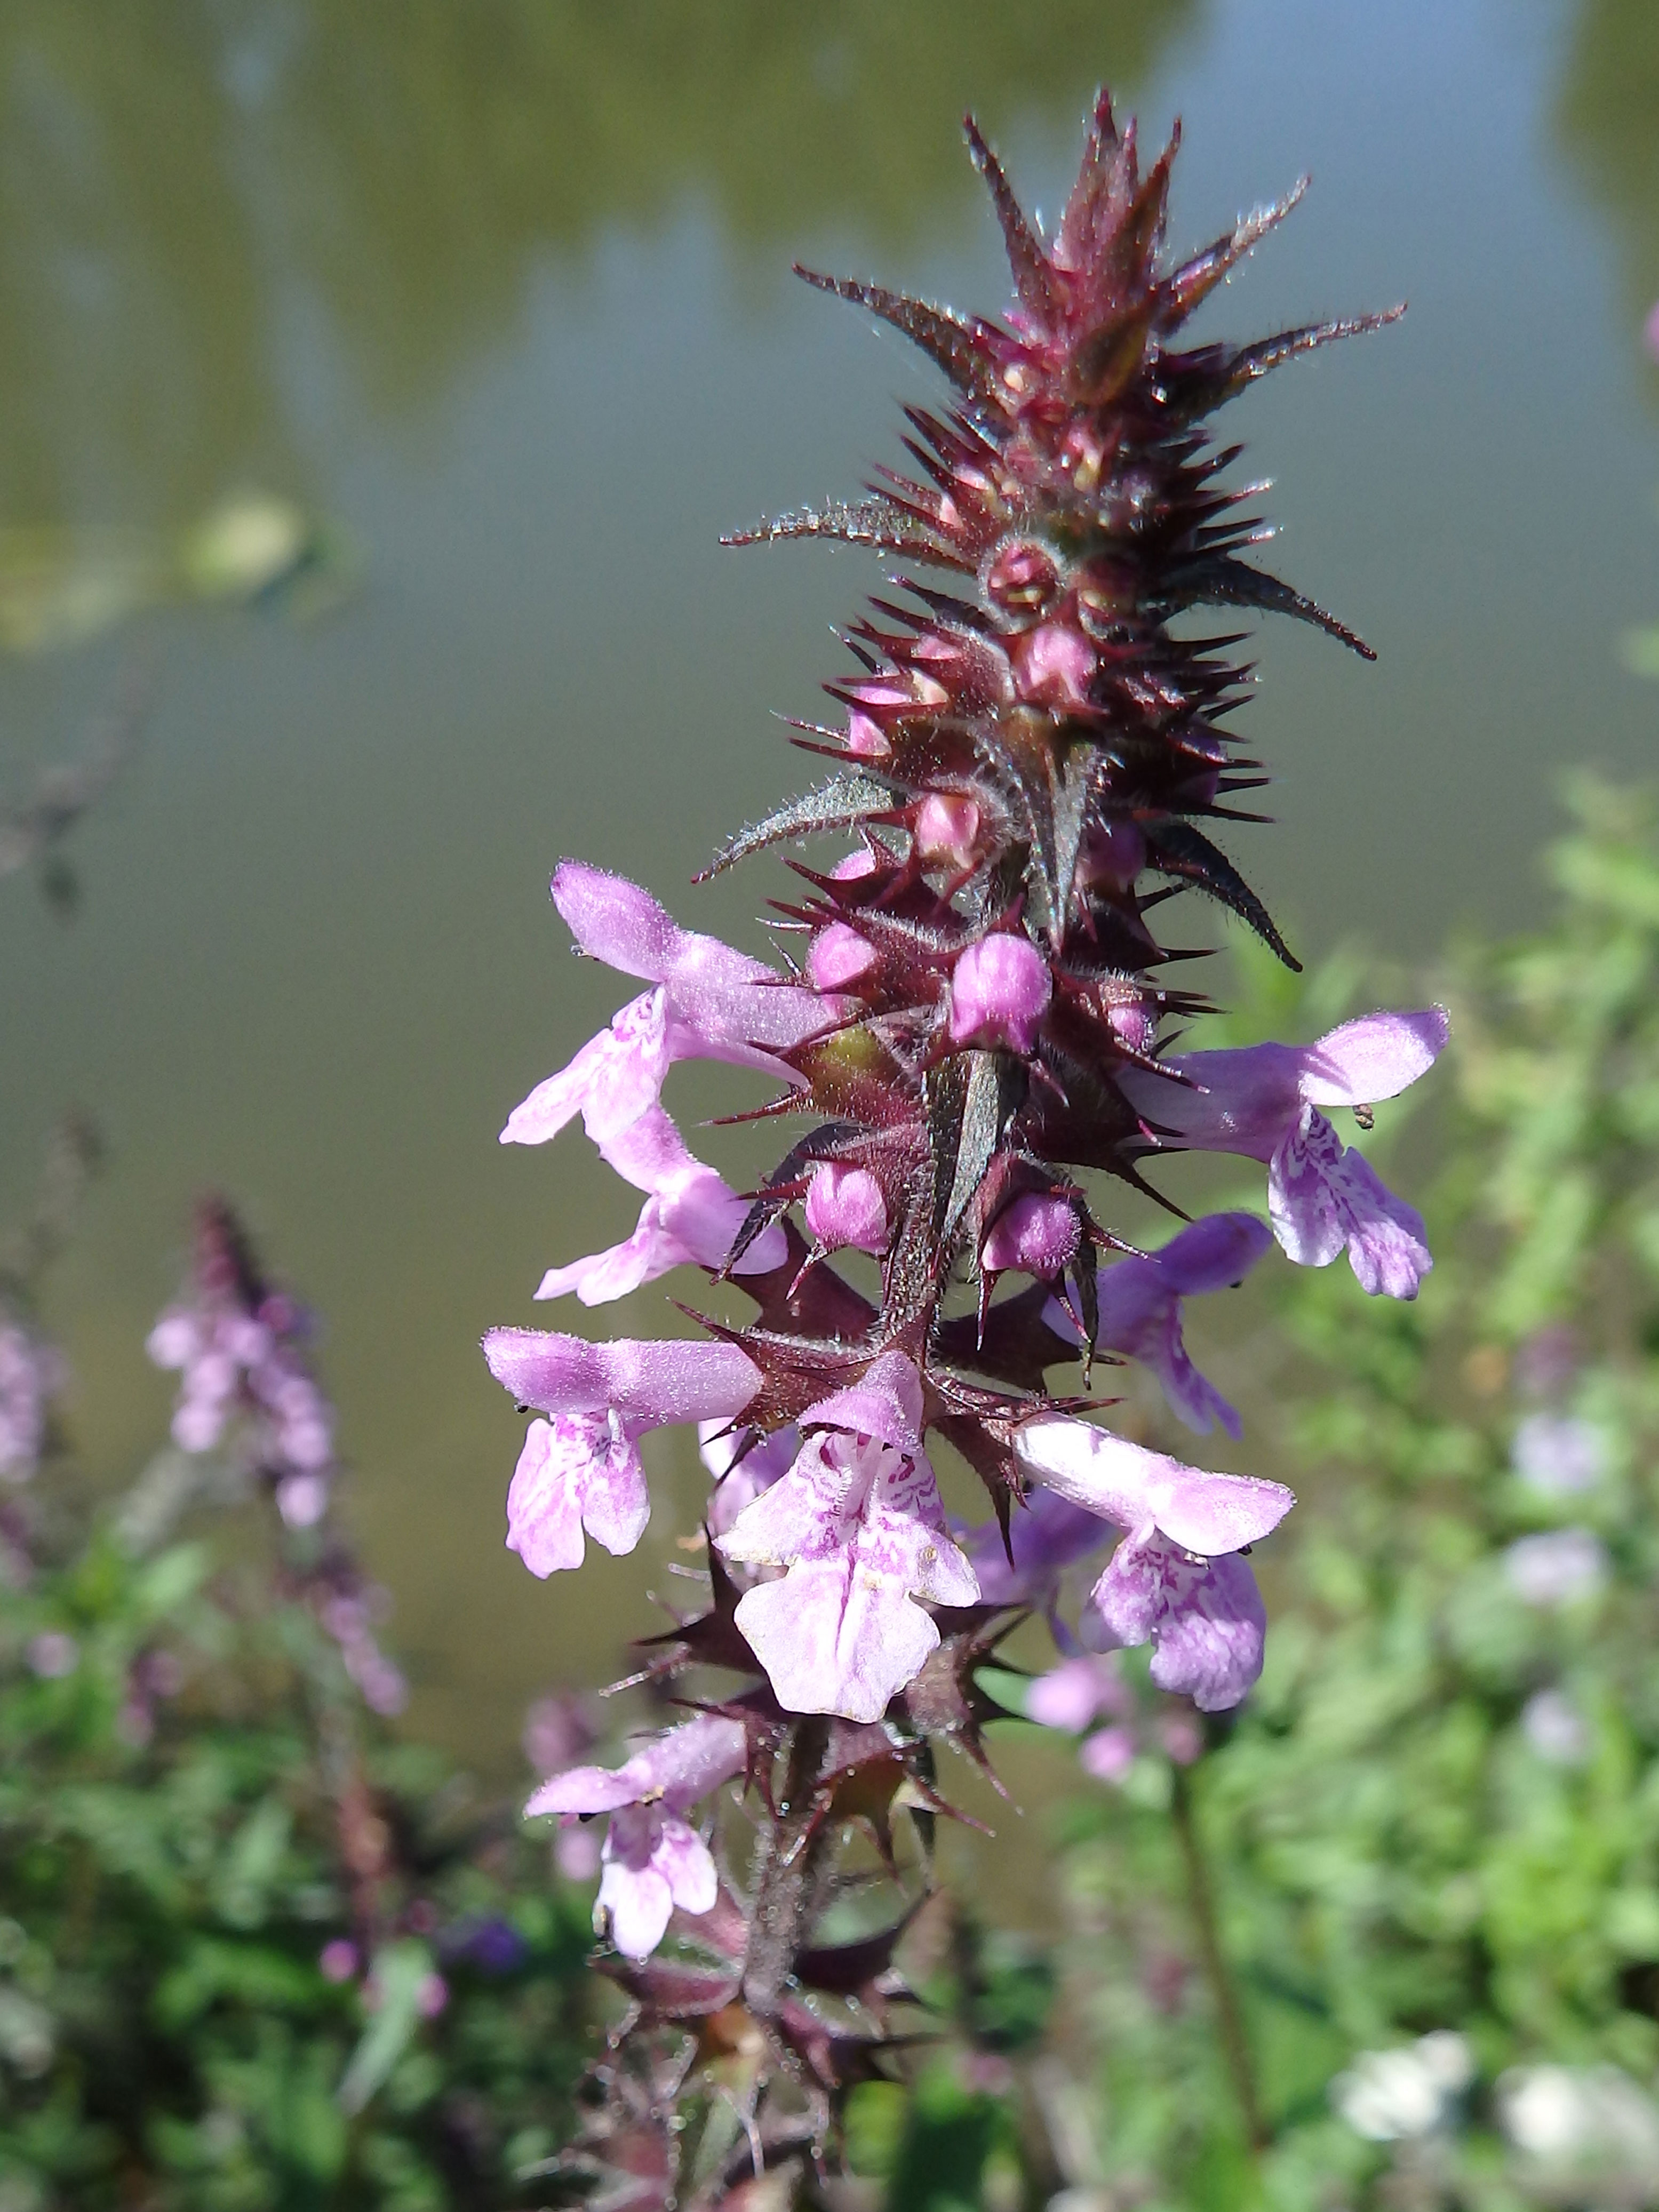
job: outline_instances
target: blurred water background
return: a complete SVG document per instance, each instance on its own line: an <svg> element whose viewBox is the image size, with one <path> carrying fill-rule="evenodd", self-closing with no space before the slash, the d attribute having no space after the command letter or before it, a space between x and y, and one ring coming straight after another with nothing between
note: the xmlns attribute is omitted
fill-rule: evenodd
<svg viewBox="0 0 1659 2212"><path fill-rule="evenodd" d="M554 1154L497 1150L505 1111L610 1014L618 984L570 961L544 883L560 854L578 852L647 881L687 920L759 947L769 862L694 891L685 879L725 831L800 781L771 708L810 715L871 567L852 554L721 551L720 530L854 484L896 447L896 403L933 389L902 343L792 279L793 257L997 310L1006 287L994 229L957 133L972 103L1029 198L1054 208L1096 82L1115 86L1157 137L1182 115L1174 243L1196 244L1310 169L1310 198L1212 311L1241 334L1409 298L1405 325L1277 379L1233 410L1285 533L1278 565L1377 647L1376 668L1283 625L1264 635L1255 739L1278 777L1275 830L1237 833L1238 856L1310 957L1348 936L1423 955L1459 920L1524 926L1562 765L1650 771L1656 699L1618 641L1659 617L1659 378L1639 334L1659 289L1659 19L1647 1L1037 0L1018 10L939 0L701 0L698 5L155 0L112 15L93 0L11 0L0 27L0 800L88 746L88 730L137 683L148 703L115 785L64 849L79 890L23 869L0 884L0 1216L21 1209L54 1117L74 1103L95 1115L111 1152L48 1314L76 1368L75 1433L95 1473L126 1475L162 1429L169 1386L143 1359L144 1331L176 1284L191 1195L226 1188L320 1312L368 1558L394 1593L416 1721L492 1774L508 1772L525 1699L556 1679L601 1680L650 1615L637 1559L538 1586L501 1549L503 1495L520 1427L475 1352L488 1323L554 1320L527 1297L544 1267L624 1233L635 1205L573 1135ZM694 1114L735 1095L690 1079L677 1097ZM651 1577L664 1588L674 1532L659 1514ZM620 1318L646 1334L664 1311L648 1290Z"/></svg>

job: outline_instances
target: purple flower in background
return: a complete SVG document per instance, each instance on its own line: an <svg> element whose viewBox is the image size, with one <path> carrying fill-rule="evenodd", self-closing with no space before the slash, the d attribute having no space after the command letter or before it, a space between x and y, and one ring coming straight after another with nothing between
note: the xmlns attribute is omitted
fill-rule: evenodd
<svg viewBox="0 0 1659 2212"><path fill-rule="evenodd" d="M1120 1260L1098 1278L1099 1346L1146 1362L1158 1374L1171 1408L1190 1428L1204 1433L1217 1421L1236 1438L1243 1429L1237 1412L1192 1364L1182 1335L1181 1298L1236 1285L1263 1255L1273 1240L1267 1225L1252 1214L1231 1212L1206 1217L1183 1230L1154 1254ZM1050 1328L1074 1343L1079 1340L1075 1324L1058 1301L1051 1301L1043 1316Z"/></svg>
<svg viewBox="0 0 1659 2212"><path fill-rule="evenodd" d="M1191 1697L1202 1711L1237 1704L1261 1673L1265 1617L1252 1573L1237 1553L1271 1532L1295 1501L1290 1490L1273 1482L1199 1471L1072 1417L1050 1414L1026 1423L1016 1434L1015 1450L1026 1472L1064 1498L1115 1523L1126 1534L1091 1594L1083 1634L1109 1648L1153 1643L1152 1680L1159 1688Z"/></svg>
<svg viewBox="0 0 1659 2212"><path fill-rule="evenodd" d="M1648 316L1644 326L1644 339L1646 349L1651 359L1659 363L1659 303L1656 303Z"/></svg>
<svg viewBox="0 0 1659 2212"><path fill-rule="evenodd" d="M1083 1654L1071 1658L1031 1682L1026 1693L1026 1717L1036 1723L1078 1735L1091 1730L1079 1751L1079 1764L1097 1780L1120 1781L1137 1754L1138 1737L1132 1724L1135 1713L1135 1698L1109 1655ZM1109 1716L1111 1725L1095 1730L1093 1723Z"/></svg>
<svg viewBox="0 0 1659 2212"><path fill-rule="evenodd" d="M335 1937L324 1945L318 1957L318 1967L326 1980L337 1984L342 1984L355 1978L359 1969L360 1959L356 1946L347 1939Z"/></svg>
<svg viewBox="0 0 1659 2212"><path fill-rule="evenodd" d="M62 1631L49 1630L38 1632L26 1644L24 1656L28 1669L40 1680L61 1680L74 1673L79 1665L81 1652L76 1638Z"/></svg>
<svg viewBox="0 0 1659 2212"><path fill-rule="evenodd" d="M1027 1717L1041 1725L1079 1735L1105 1714L1121 1720L1133 1715L1136 1705L1133 1696L1110 1655L1085 1654L1066 1661L1031 1681L1024 1695Z"/></svg>
<svg viewBox="0 0 1659 2212"><path fill-rule="evenodd" d="M980 1591L971 1566L951 1536L920 1432L922 1403L919 1375L905 1355L891 1351L874 1361L861 1382L824 1401L799 1417L805 1443L790 1471L746 1508L718 1541L723 1554L736 1561L787 1566L787 1576L747 1591L735 1609L737 1624L788 1711L834 1713L864 1723L878 1720L892 1696L915 1676L939 1640L937 1625L914 1599L957 1606L974 1603Z"/></svg>
<svg viewBox="0 0 1659 2212"><path fill-rule="evenodd" d="M584 1531L616 1554L632 1551L649 1519L649 1497L636 1442L647 1429L673 1421L735 1418L759 1388L760 1372L740 1350L721 1342L684 1343L618 1340L598 1345L562 1334L503 1328L487 1334L483 1345L492 1373L520 1402L537 1407L552 1418L532 1422L509 1489L507 1543L539 1577L581 1564Z"/></svg>
<svg viewBox="0 0 1659 2212"><path fill-rule="evenodd" d="M700 1456L715 1484L706 1517L710 1534L717 1537L727 1532L745 1508L789 1471L800 1450L800 1433L792 1423L762 1437L747 1449L741 1449L752 1432L726 1422L715 1420L699 1423Z"/></svg>
<svg viewBox="0 0 1659 2212"><path fill-rule="evenodd" d="M1273 1044L1176 1056L1161 1064L1184 1084L1133 1067L1125 1072L1122 1086L1155 1133L1180 1146L1238 1153L1267 1162L1270 1213L1275 1235L1290 1258L1302 1264L1323 1267L1346 1248L1354 1273L1367 1292L1412 1298L1432 1265L1420 1216L1385 1187L1362 1155L1345 1146L1321 1108L1363 1106L1395 1096L1428 1071L1447 1041L1449 1017L1438 1007L1405 1014L1380 1012L1344 1024L1307 1048Z"/></svg>
<svg viewBox="0 0 1659 2212"><path fill-rule="evenodd" d="M775 1054L799 1042L833 1018L833 1007L767 966L708 937L681 930L649 894L624 879L579 862L565 860L552 878L553 902L584 952L656 987L633 1000L559 1073L539 1085L510 1116L501 1135L503 1143L539 1144L554 1137L580 1110L590 1138L605 1146L657 1103L669 1066L687 1058L713 1058L787 1074Z"/></svg>
<svg viewBox="0 0 1659 2212"><path fill-rule="evenodd" d="M599 1146L608 1164L647 1195L634 1233L624 1243L546 1273L534 1295L542 1300L574 1291L589 1307L617 1299L684 1263L720 1270L749 1208L715 1171L691 1156L671 1118L659 1105L653 1105ZM756 1237L735 1265L739 1275L766 1272L782 1264L787 1248L782 1230L771 1224Z"/></svg>
<svg viewBox="0 0 1659 2212"><path fill-rule="evenodd" d="M67 1368L61 1354L21 1322L0 1320L0 1482L19 1486L27 1481L37 1469L46 1442L50 1403L62 1392L67 1379Z"/></svg>
<svg viewBox="0 0 1659 2212"><path fill-rule="evenodd" d="M308 1315L294 1300L263 1282L240 1224L225 1202L214 1198L198 1207L194 1278L190 1298L162 1313L146 1344L154 1364L182 1375L172 1426L174 1441L186 1452L214 1450L234 1431L234 1448L253 1472L270 1483L283 1519L291 1527L313 1526L326 1510L334 1470L334 1410L310 1370L307 1347L312 1328Z"/></svg>
<svg viewBox="0 0 1659 2212"><path fill-rule="evenodd" d="M574 1692L556 1692L532 1704L526 1714L520 1741L526 1758L536 1772L544 1777L575 1763L598 1740L586 1699Z"/></svg>
<svg viewBox="0 0 1659 2212"><path fill-rule="evenodd" d="M999 1606L1027 1605L1044 1610L1058 1645L1063 1651L1075 1652L1075 1641L1056 1612L1060 1575L1065 1569L1103 1548L1111 1537L1108 1526L1094 1510L1069 1503L1053 1490L1036 1486L1011 1509L1007 1544L997 1521L953 1528L978 1582L982 1603Z"/></svg>
<svg viewBox="0 0 1659 2212"><path fill-rule="evenodd" d="M699 1800L744 1770L745 1735L738 1723L705 1715L650 1739L619 1768L574 1767L550 1778L528 1802L526 1818L558 1813L564 1820L609 1814L596 1914L606 1917L616 1948L629 1958L642 1959L659 1945L675 1905L693 1915L710 1911L719 1894L715 1868L708 1846L684 1817Z"/></svg>
<svg viewBox="0 0 1659 2212"><path fill-rule="evenodd" d="M1565 1605L1595 1594L1605 1581L1608 1564L1606 1551L1598 1537L1589 1528L1575 1526L1526 1536L1511 1544L1504 1555L1505 1572L1512 1588L1525 1602L1544 1609Z"/></svg>

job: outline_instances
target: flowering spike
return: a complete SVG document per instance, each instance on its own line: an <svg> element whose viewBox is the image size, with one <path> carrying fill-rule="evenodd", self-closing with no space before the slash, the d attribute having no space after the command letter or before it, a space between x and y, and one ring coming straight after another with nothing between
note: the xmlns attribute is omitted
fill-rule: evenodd
<svg viewBox="0 0 1659 2212"><path fill-rule="evenodd" d="M878 547L913 565L844 630L836 725L795 724L796 743L833 761L826 781L738 831L707 873L779 844L839 835L852 849L802 862L773 910L793 956L773 967L680 928L642 889L565 861L553 894L580 946L647 987L508 1121L509 1141L542 1142L574 1117L647 1202L627 1243L553 1272L543 1286L598 1301L691 1264L752 1304L750 1319L690 1317L703 1340L609 1343L498 1328L484 1342L496 1378L538 1412L509 1499L512 1542L538 1574L637 1542L651 1504L641 1438L657 1425L696 1419L709 1474L708 1602L647 1648L641 1680L679 1686L694 1667L727 1676L724 1696L616 1771L574 1770L542 1792L548 1810L608 1813L604 1922L621 1957L607 1966L633 1999L592 2148L613 2170L623 2143L659 2202L681 2187L664 2115L718 2085L739 2107L739 2164L687 2185L710 2205L773 2168L825 2162L844 2095L908 2039L890 2027L906 1910L850 1949L823 1938L841 1830L864 1826L891 1876L927 1881L939 1746L984 1763L996 1705L977 1680L1005 1633L1039 1609L1091 1698L1119 1678L1083 1652L1148 1643L1153 1684L1208 1712L1237 1705L1261 1671L1266 1615L1246 1554L1294 1504L1282 1485L1205 1471L1115 1435L1051 1370L1140 1360L1188 1425L1237 1434L1240 1416L1188 1355L1182 1302L1240 1279L1276 1240L1293 1261L1323 1266L1344 1250L1367 1291L1410 1297L1431 1265L1421 1220L1340 1138L1328 1115L1392 1095L1430 1068L1447 1035L1438 1009L1348 1022L1310 1046L1178 1051L1177 1028L1208 1009L1170 975L1200 950L1162 942L1163 902L1199 890L1298 965L1222 839L1258 818L1230 803L1264 780L1229 727L1253 678L1238 635L1193 636L1188 616L1206 605L1291 616L1370 653L1318 605L1255 564L1268 529L1206 418L1273 367L1392 315L1310 325L1241 347L1187 339L1187 319L1301 194L1241 218L1198 255L1169 262L1163 246L1177 132L1147 168L1102 93L1075 183L1052 239L1028 219L973 119L967 142L996 208L1018 295L1005 323L957 313L873 283L799 273L905 332L946 376L945 404L906 409L908 472L880 469L865 500L802 510L726 542L823 538ZM661 1101L673 1064L696 1055L769 1076L774 1095L727 1119L798 1121L784 1158L743 1197L686 1150ZM1266 1164L1268 1215L1188 1216L1141 1171L1179 1149L1226 1150ZM1184 1224L1158 1252L1136 1253L1101 1214L1110 1177L1146 1194ZM931 1456L942 1437L985 1486L990 1516L972 1529L947 1520ZM714 1800L739 1778L757 1820L747 1887L726 1866ZM1121 1725L1090 1737L1096 1771L1120 1772L1134 1740ZM1091 1593L1075 1626L1060 1613L1062 1572L1091 1559ZM908 1807L923 1862L902 1873L891 1814ZM817 2008L833 1998L856 2024L830 2027Z"/></svg>

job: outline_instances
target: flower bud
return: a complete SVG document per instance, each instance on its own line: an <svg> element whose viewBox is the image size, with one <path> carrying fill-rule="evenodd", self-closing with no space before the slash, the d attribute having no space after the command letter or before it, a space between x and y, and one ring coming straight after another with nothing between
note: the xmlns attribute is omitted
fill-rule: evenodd
<svg viewBox="0 0 1659 2212"><path fill-rule="evenodd" d="M981 1266L988 1275L1014 1269L1048 1281L1060 1274L1077 1253L1081 1239L1081 1226L1072 1200L1054 1194L1027 1194L1016 1198L995 1219L981 1247Z"/></svg>
<svg viewBox="0 0 1659 2212"><path fill-rule="evenodd" d="M836 1162L825 1162L813 1174L805 1207L806 1224L816 1243L826 1252L849 1246L874 1254L885 1250L889 1236L887 1208L881 1184L868 1170Z"/></svg>
<svg viewBox="0 0 1659 2212"><path fill-rule="evenodd" d="M930 793L922 800L915 813L913 833L916 854L925 862L948 861L958 866L969 866L975 858L981 821L980 809L973 799L958 793Z"/></svg>
<svg viewBox="0 0 1659 2212"><path fill-rule="evenodd" d="M949 1034L953 1043L1001 1044L1025 1054L1032 1049L1038 1024L1053 994L1048 963L1024 936L999 932L969 945L957 963L952 981Z"/></svg>
<svg viewBox="0 0 1659 2212"><path fill-rule="evenodd" d="M821 992L843 989L867 972L876 961L875 949L849 925L835 921L816 935L807 955L806 969L809 979Z"/></svg>
<svg viewBox="0 0 1659 2212"><path fill-rule="evenodd" d="M1062 623L1043 624L1019 639L1013 651L1020 695L1024 699L1052 706L1087 704L1088 686L1097 663L1095 649L1079 632Z"/></svg>

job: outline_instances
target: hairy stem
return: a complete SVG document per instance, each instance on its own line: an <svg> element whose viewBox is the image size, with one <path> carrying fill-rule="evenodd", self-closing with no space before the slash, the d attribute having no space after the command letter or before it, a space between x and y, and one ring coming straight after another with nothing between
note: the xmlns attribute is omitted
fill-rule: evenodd
<svg viewBox="0 0 1659 2212"><path fill-rule="evenodd" d="M1171 1814L1186 1871L1188 1897L1203 1969L1214 2002L1224 2059L1252 2150L1259 2152L1267 2147L1270 2138L1261 2112L1254 2065L1237 1987L1221 1942L1207 1859L1194 1816L1189 1773L1184 1766L1173 1767Z"/></svg>
<svg viewBox="0 0 1659 2212"><path fill-rule="evenodd" d="M814 1869L813 1832L818 1819L815 1785L827 1735L827 1723L810 1716L790 1725L779 1765L784 1772L775 1814L763 1825L756 1872L756 1900L743 1986L745 2001L758 2020L774 2020L805 1932L805 1923L811 1899Z"/></svg>

